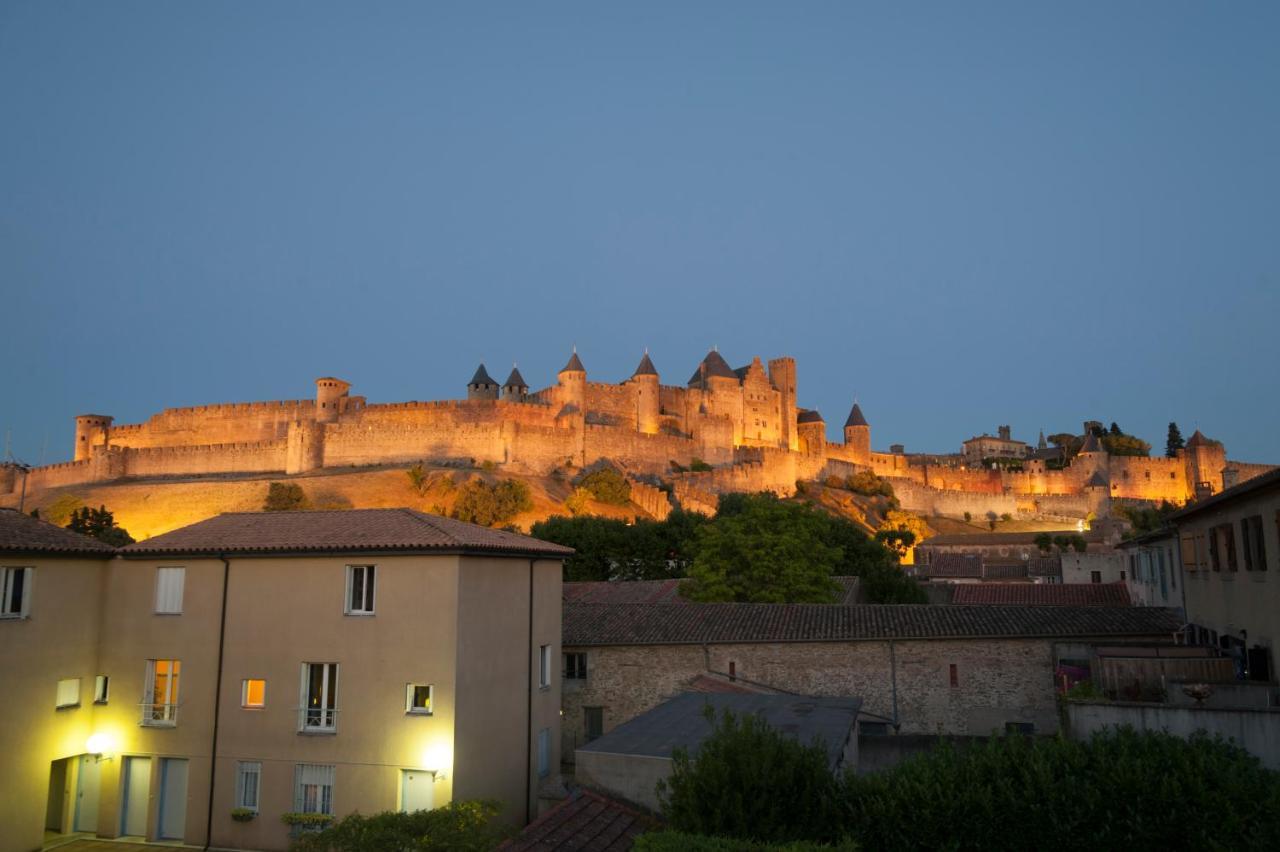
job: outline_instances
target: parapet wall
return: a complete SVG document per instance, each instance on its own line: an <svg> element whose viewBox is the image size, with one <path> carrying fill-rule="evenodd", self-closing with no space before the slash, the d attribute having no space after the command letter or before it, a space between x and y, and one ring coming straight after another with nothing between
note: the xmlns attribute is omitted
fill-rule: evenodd
<svg viewBox="0 0 1280 852"><path fill-rule="evenodd" d="M112 426L108 434L109 445L136 449L163 447L185 447L218 445L236 443L255 443L284 437L289 422L297 419L314 417L314 402L309 399L264 402L220 404L187 408L167 408L144 423Z"/></svg>

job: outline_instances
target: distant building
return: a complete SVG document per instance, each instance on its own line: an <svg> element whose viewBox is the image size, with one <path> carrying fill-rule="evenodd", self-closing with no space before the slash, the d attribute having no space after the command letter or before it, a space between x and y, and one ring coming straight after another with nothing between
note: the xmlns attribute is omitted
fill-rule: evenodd
<svg viewBox="0 0 1280 852"><path fill-rule="evenodd" d="M996 436L985 434L973 437L963 442L962 456L968 464L977 465L988 459L1024 459L1030 454L1030 446L1025 442L1011 438L1011 426L1003 425L998 427Z"/></svg>
<svg viewBox="0 0 1280 852"><path fill-rule="evenodd" d="M1117 546L1127 556L1128 566L1127 586L1136 605L1169 607L1180 611L1184 610L1184 583L1182 567L1178 558L1177 531L1170 527L1122 542Z"/></svg>

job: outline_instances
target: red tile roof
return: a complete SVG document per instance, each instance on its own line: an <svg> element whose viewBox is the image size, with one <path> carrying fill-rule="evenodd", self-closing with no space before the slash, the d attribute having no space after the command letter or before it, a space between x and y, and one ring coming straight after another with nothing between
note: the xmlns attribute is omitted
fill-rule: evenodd
<svg viewBox="0 0 1280 852"><path fill-rule="evenodd" d="M520 834L501 845L499 849L514 852L549 852L553 850L574 850L578 852L626 852L631 849L637 835L662 828L658 820L631 806L583 788L578 788L566 799L525 827Z"/></svg>
<svg viewBox="0 0 1280 852"><path fill-rule="evenodd" d="M1125 583L1088 584L982 583L957 585L952 604L959 605L1078 606L1109 607L1125 607L1132 603Z"/></svg>
<svg viewBox="0 0 1280 852"><path fill-rule="evenodd" d="M564 602L623 604L689 604L680 594L680 579L645 581L590 581L564 582L562 594ZM858 592L858 577L834 577L841 590L835 603L842 605L851 605L857 602Z"/></svg>
<svg viewBox="0 0 1280 852"><path fill-rule="evenodd" d="M562 608L562 645L566 648L586 646L727 643L836 642L890 639L1130 637L1169 636L1182 627L1183 622L1173 611L1155 607L887 605L738 604L730 603L667 605L565 603Z"/></svg>
<svg viewBox="0 0 1280 852"><path fill-rule="evenodd" d="M61 554L71 556L93 556L108 558L114 554L115 548L96 539L65 529L14 510L0 508L0 553L11 554Z"/></svg>
<svg viewBox="0 0 1280 852"><path fill-rule="evenodd" d="M278 555L348 552L426 552L496 554L556 558L563 558L573 553L572 549L519 534L480 526L408 509L354 509L350 510L226 513L129 546L120 550L122 556L255 554Z"/></svg>

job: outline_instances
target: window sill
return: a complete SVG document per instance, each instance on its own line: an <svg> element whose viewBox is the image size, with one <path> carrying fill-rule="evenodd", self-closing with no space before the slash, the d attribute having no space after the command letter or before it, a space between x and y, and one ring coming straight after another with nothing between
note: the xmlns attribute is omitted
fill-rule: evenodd
<svg viewBox="0 0 1280 852"><path fill-rule="evenodd" d="M149 728L171 729L176 728L176 722L152 721L144 721L139 722L139 726Z"/></svg>
<svg viewBox="0 0 1280 852"><path fill-rule="evenodd" d="M82 705L78 702L77 703L62 705L55 705L55 711L67 710L76 709Z"/></svg>
<svg viewBox="0 0 1280 852"><path fill-rule="evenodd" d="M6 614L4 615L0 615L0 621L21 621L29 619L29 615L23 614Z"/></svg>
<svg viewBox="0 0 1280 852"><path fill-rule="evenodd" d="M407 710L404 715L408 716L425 717L430 717L434 715L432 711L414 710Z"/></svg>
<svg viewBox="0 0 1280 852"><path fill-rule="evenodd" d="M245 710L254 711L261 711L265 710L265 705L241 705L241 709Z"/></svg>
<svg viewBox="0 0 1280 852"><path fill-rule="evenodd" d="M352 617L371 617L375 616L376 612L354 611L348 611L343 614Z"/></svg>
<svg viewBox="0 0 1280 852"><path fill-rule="evenodd" d="M334 736L337 734L336 728L332 729L306 729L298 731L298 736L315 736L319 737Z"/></svg>

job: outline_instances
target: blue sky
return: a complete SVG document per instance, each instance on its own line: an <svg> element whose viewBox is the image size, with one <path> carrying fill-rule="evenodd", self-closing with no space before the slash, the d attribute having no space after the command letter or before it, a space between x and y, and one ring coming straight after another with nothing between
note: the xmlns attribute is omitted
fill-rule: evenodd
<svg viewBox="0 0 1280 852"><path fill-rule="evenodd" d="M311 396L317 375L342 375L373 402L458 397L481 357L500 380L515 360L535 388L551 383L575 342L593 380L623 380L648 346L665 382L682 383L712 344L735 365L786 353L798 358L800 404L821 409L834 436L856 394L872 425L873 446L954 452L964 438L1009 422L1016 436L1077 429L1084 418L1112 421L1162 447L1168 420L1224 440L1233 458L1280 461L1280 334L1280 3L1042 3L64 3L0 3L0 401L0 424L17 456L31 463L69 458L75 414L93 411L134 423L167 406Z"/></svg>

